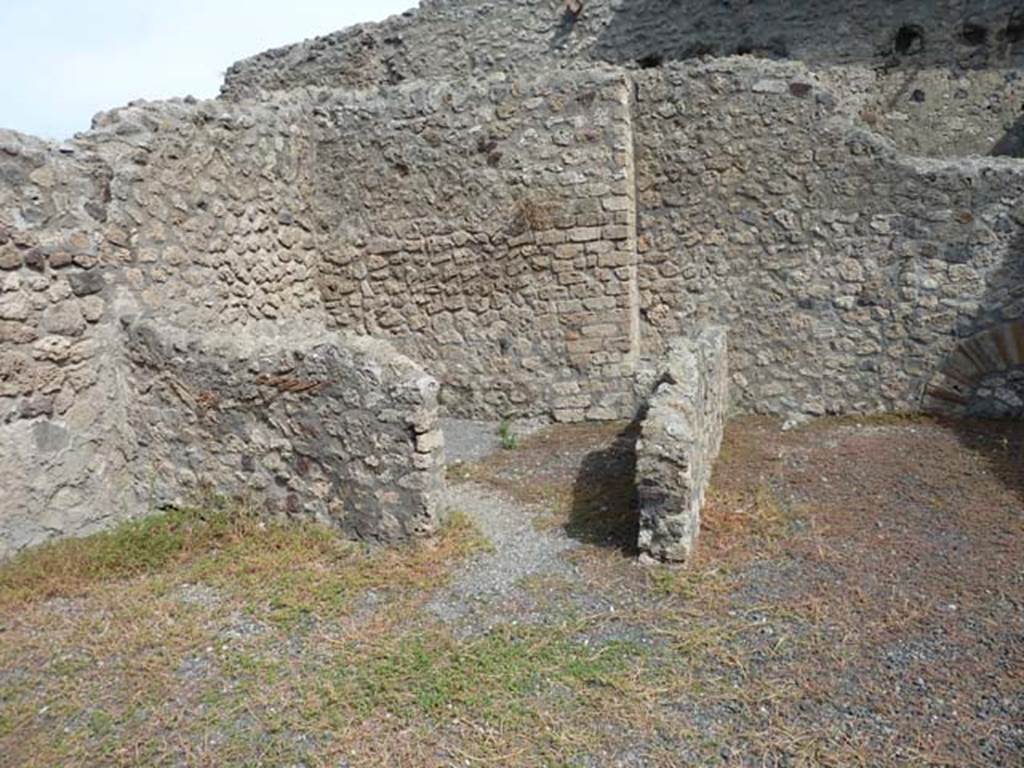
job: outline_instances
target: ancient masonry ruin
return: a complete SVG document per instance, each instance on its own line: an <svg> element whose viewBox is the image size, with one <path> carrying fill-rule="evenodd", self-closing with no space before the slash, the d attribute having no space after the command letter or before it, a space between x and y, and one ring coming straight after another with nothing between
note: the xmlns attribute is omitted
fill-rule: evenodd
<svg viewBox="0 0 1024 768"><path fill-rule="evenodd" d="M697 531L701 501L727 412L831 414L922 410L1013 419L1024 415L1024 117L1024 10L1017 1L829 0L814 3L587 0L576 16L558 0L425 0L416 12L256 56L230 68L219 100L136 103L95 117L93 129L61 145L0 131L0 557L54 536L85 534L127 517L188 500L205 489L248 496L273 514L317 518L355 537L389 542L432 532L443 514L444 448L438 418L644 419L637 461L642 550L661 559L686 559Z"/></svg>

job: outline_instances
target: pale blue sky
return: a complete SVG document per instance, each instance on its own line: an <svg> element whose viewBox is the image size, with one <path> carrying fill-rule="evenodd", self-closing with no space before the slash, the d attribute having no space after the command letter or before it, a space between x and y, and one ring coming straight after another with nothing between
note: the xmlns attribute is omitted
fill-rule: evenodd
<svg viewBox="0 0 1024 768"><path fill-rule="evenodd" d="M416 5L416 0L0 0L0 30L4 31L0 54L0 126L59 140L88 128L94 113L124 104L135 98L158 99L179 96L214 97L218 92L224 70L234 61L270 48L325 34L359 22L382 19Z"/></svg>

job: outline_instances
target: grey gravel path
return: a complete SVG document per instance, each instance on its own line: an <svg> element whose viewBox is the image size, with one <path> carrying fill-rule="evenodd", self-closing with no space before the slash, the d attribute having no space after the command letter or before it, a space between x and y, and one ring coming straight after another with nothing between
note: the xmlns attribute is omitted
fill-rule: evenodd
<svg viewBox="0 0 1024 768"><path fill-rule="evenodd" d="M448 464L475 462L500 449L501 443L499 432L500 425L496 422L447 418L442 420L442 427L445 439L445 453Z"/></svg>
<svg viewBox="0 0 1024 768"><path fill-rule="evenodd" d="M444 433L446 458L449 464L476 462L502 448L500 433L501 423L496 421L481 421L451 418L446 418L441 420ZM547 425L548 421L541 419L519 420L509 423L509 429L516 439L522 439Z"/></svg>
<svg viewBox="0 0 1024 768"><path fill-rule="evenodd" d="M514 614L517 621L530 620L529 596L522 587L522 580L536 576L554 576L571 579L577 576L576 568L561 555L579 546L578 542L567 537L561 529L543 530L537 528L529 511L511 499L490 488L473 483L465 483L450 487L447 499L452 508L463 511L476 523L493 547L493 551L480 554L456 572L451 583L437 592L428 605L429 610L445 621L465 621L471 629L487 629ZM511 604L515 604L515 611L505 611Z"/></svg>

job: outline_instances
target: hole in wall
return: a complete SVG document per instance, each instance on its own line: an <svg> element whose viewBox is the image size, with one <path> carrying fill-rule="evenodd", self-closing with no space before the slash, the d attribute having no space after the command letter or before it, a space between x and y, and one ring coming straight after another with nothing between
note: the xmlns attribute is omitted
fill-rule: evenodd
<svg viewBox="0 0 1024 768"><path fill-rule="evenodd" d="M757 43L750 38L744 38L737 45L735 49L735 55L751 55L764 57L774 59L785 59L789 57L789 46L787 41L781 37L774 37L763 43Z"/></svg>
<svg viewBox="0 0 1024 768"><path fill-rule="evenodd" d="M682 59L689 59L705 57L713 57L717 55L718 50L715 44L699 41L692 44L685 49L682 54Z"/></svg>
<svg viewBox="0 0 1024 768"><path fill-rule="evenodd" d="M1024 10L1016 10L1011 14L1006 27L1003 33L1003 39L1012 44L1021 41L1024 37Z"/></svg>
<svg viewBox="0 0 1024 768"><path fill-rule="evenodd" d="M975 22L968 21L963 24L960 36L962 41L967 44L973 46L977 46L984 45L987 41L989 32L987 28Z"/></svg>
<svg viewBox="0 0 1024 768"><path fill-rule="evenodd" d="M778 59L784 59L789 57L789 49L787 41L783 38L779 37L774 37L769 40L765 48L770 57Z"/></svg>
<svg viewBox="0 0 1024 768"><path fill-rule="evenodd" d="M996 143L991 150L990 155L996 157L1019 158L1024 158L1024 117L1017 120L1004 134Z"/></svg>
<svg viewBox="0 0 1024 768"><path fill-rule="evenodd" d="M494 152L498 146L498 141L494 138L490 136L482 136L477 139L476 149L479 154L488 154Z"/></svg>
<svg viewBox="0 0 1024 768"><path fill-rule="evenodd" d="M649 69L661 67L663 65L664 59L661 54L649 54L636 60L636 64L642 69Z"/></svg>
<svg viewBox="0 0 1024 768"><path fill-rule="evenodd" d="M899 55L912 55L917 54L923 51L925 44L924 31L922 27L918 25L908 24L900 27L896 32L893 43L893 50Z"/></svg>
<svg viewBox="0 0 1024 768"><path fill-rule="evenodd" d="M387 72L386 73L386 80L389 85L397 85L401 83L405 80L405 77L391 59L388 59L384 61Z"/></svg>
<svg viewBox="0 0 1024 768"><path fill-rule="evenodd" d="M553 51L562 49L571 35L579 18L582 13L582 4L581 0L571 0L571 2L567 3L555 28L554 33L549 44L549 50Z"/></svg>
<svg viewBox="0 0 1024 768"><path fill-rule="evenodd" d="M493 136L490 135L478 137L476 147L478 153L486 155L486 162L491 167L497 167L502 159L502 152L498 151L499 141Z"/></svg>

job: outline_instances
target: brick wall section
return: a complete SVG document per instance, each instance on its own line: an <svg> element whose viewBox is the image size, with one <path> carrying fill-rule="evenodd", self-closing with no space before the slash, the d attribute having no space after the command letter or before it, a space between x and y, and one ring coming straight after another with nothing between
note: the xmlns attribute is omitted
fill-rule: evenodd
<svg viewBox="0 0 1024 768"><path fill-rule="evenodd" d="M635 216L629 87L622 75L591 73L523 82L491 81L388 89L377 95L335 93L318 107L317 204L327 234L322 237L321 288L327 310L339 327L389 338L443 381L446 406L464 416L528 416L550 413L560 420L625 417L633 414L632 378L637 347Z"/></svg>
<svg viewBox="0 0 1024 768"><path fill-rule="evenodd" d="M925 389L922 405L929 412L956 417L972 416L988 418L1006 418L1021 419L1024 414L1024 318L988 328L961 341L944 361Z"/></svg>
<svg viewBox="0 0 1024 768"><path fill-rule="evenodd" d="M701 509L721 442L728 401L726 333L722 328L708 328L691 337L671 339L657 387L650 399L637 446L636 478L640 513L639 550L643 556L662 561L685 562L693 552L699 534Z"/></svg>

